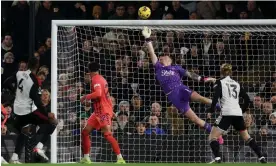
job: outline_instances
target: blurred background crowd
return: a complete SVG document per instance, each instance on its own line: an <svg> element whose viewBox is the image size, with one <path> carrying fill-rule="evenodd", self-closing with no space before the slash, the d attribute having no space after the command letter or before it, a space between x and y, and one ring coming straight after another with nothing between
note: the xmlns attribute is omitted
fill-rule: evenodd
<svg viewBox="0 0 276 166"><path fill-rule="evenodd" d="M169 103L155 79L153 67L148 58L148 53L144 44L144 40L139 31L130 27L121 29L96 27L77 27L70 29L59 29L58 44L58 79L59 83L58 92L58 114L59 124L57 128L60 142L69 142L79 146L80 129L85 126L87 118L94 111L90 102L83 105L79 103L79 96L90 93L90 77L84 69L88 61L98 61L101 65L101 73L108 81L110 88L115 116L113 120L113 132L118 135L172 135L195 134L200 130L178 115L176 108ZM276 3L261 1L226 2L204 1L177 1L120 2L106 1L102 2L92 1L61 2L55 1L29 2L21 0L12 2L2 2L2 15L1 76L2 83L14 72L27 70L27 61L29 56L34 56L40 59L40 66L37 76L42 89L41 100L44 105L50 108L51 101L50 97L51 49L51 20L138 20L137 11L143 5L150 7L152 13L149 19L156 20L235 19L276 19ZM151 37L156 53L168 54L173 57L175 63L181 65L185 68L199 74L219 78L219 64L226 62L231 63L234 68L234 78L240 81L249 94L252 101L250 108L244 115L246 125L253 136L260 137L264 143L267 138L275 140L276 130L276 114L275 110L276 98L276 42L276 32L262 32L261 27L258 32L250 33L239 32L235 33L221 31L217 32L206 32L171 30L154 30ZM13 107L14 93L8 89L2 88L2 95L1 102L10 114L6 126L2 131L2 135L16 134L17 132L13 127L14 118ZM182 80L192 89L207 97L212 97L212 85L185 80ZM199 116L212 124L219 113L207 113L208 107L192 102L192 107ZM230 130L226 137L233 140L236 133ZM79 52L79 61L76 60L76 52ZM97 135L97 131L92 134Z"/></svg>

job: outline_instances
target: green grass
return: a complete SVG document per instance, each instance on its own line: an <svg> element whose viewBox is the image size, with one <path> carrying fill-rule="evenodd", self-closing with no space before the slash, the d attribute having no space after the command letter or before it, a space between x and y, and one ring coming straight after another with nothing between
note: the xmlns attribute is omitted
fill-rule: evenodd
<svg viewBox="0 0 276 166"><path fill-rule="evenodd" d="M132 163L130 164L124 164L122 165L132 166L130 165L137 166L205 166L210 164L204 163L167 163ZM45 166L49 165L54 166L74 166L87 165L89 164L68 163L70 164L67 163L63 164L21 164L19 165L26 166ZM223 163L221 164L215 164L215 166L224 166L228 165L230 166L231 164L234 166L255 166L264 165L260 163ZM94 163L89 165L96 165L109 166L113 166L118 164L112 163ZM276 163L269 163L265 165L273 166L276 166ZM18 164L10 164L6 166L18 166Z"/></svg>

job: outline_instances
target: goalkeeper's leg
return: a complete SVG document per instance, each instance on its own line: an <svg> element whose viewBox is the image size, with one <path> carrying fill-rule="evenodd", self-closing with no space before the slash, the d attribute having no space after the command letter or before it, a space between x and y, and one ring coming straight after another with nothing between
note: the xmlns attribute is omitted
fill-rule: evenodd
<svg viewBox="0 0 276 166"><path fill-rule="evenodd" d="M209 133L211 132L212 126L210 124L203 120L198 117L190 107L189 110L185 112L185 114L184 115L190 120L194 123L201 127L202 128L203 128ZM218 140L219 144L223 144L224 141L221 135L219 138L218 136Z"/></svg>
<svg viewBox="0 0 276 166"><path fill-rule="evenodd" d="M212 100L208 98L202 96L196 92L194 91L191 95L191 100L195 102L199 102L207 105L211 105L212 104ZM218 104L216 104L216 107L219 111L220 109L220 105Z"/></svg>

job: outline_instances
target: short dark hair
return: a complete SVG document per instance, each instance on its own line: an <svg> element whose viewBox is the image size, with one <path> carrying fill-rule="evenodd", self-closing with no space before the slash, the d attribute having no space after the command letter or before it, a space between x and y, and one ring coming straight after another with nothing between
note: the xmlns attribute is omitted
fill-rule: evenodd
<svg viewBox="0 0 276 166"><path fill-rule="evenodd" d="M39 66L39 60L35 57L31 57L28 62L28 68L32 70L37 69Z"/></svg>
<svg viewBox="0 0 276 166"><path fill-rule="evenodd" d="M98 72L100 68L100 67L99 63L95 62L89 62L87 66L88 70L88 72Z"/></svg>

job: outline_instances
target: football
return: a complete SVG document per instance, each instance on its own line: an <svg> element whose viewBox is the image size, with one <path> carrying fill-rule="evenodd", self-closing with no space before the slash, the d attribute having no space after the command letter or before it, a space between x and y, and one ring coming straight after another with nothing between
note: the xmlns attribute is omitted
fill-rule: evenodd
<svg viewBox="0 0 276 166"><path fill-rule="evenodd" d="M141 6L143 7L140 7L138 11L138 15L140 19L144 19L144 20L149 18L151 14L151 12L150 8L146 6Z"/></svg>

